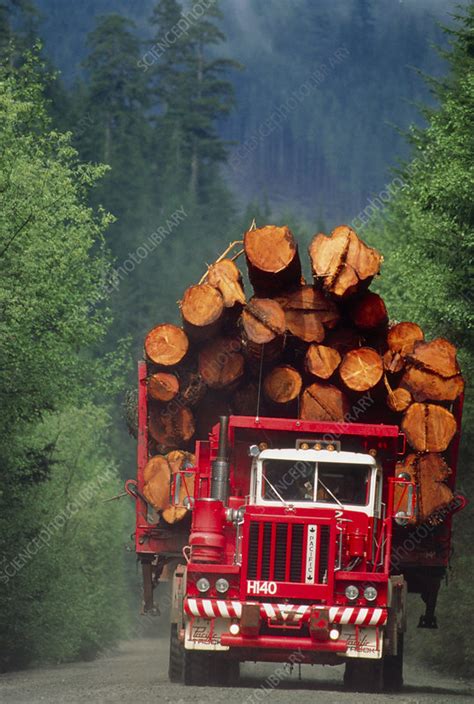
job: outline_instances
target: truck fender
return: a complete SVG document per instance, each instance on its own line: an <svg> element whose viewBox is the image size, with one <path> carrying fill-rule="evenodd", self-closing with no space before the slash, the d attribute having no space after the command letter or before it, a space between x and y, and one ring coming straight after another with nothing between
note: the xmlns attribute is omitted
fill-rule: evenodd
<svg viewBox="0 0 474 704"><path fill-rule="evenodd" d="M184 612L183 607L184 596L186 592L186 581L187 569L186 565L179 564L176 568L173 574L172 584L171 605L171 624L175 623L178 627L178 631L184 627L183 616Z"/></svg>
<svg viewBox="0 0 474 704"><path fill-rule="evenodd" d="M402 574L389 577L388 588L388 597L387 601L388 607L388 616L385 633L385 654L390 655L397 655L399 636L405 632L407 625L407 584Z"/></svg>

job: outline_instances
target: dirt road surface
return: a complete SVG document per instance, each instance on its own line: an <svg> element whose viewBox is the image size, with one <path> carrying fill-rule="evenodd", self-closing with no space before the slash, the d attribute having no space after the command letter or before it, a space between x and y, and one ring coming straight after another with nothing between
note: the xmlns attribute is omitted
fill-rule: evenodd
<svg viewBox="0 0 474 704"><path fill-rule="evenodd" d="M192 687L169 683L166 672L168 651L167 641L160 639L143 639L124 643L118 650L93 661L5 674L0 676L0 703L5 704L224 704L336 704L359 701L363 704L394 702L401 704L420 704L424 702L458 704L465 703L474 704L474 689L469 683L443 676L432 671L407 666L405 676L406 686L401 694L359 694L344 692L342 685L343 667L302 666L300 681L297 668L274 689L269 679L276 666L269 664L247 664L243 665L240 686L231 689Z"/></svg>

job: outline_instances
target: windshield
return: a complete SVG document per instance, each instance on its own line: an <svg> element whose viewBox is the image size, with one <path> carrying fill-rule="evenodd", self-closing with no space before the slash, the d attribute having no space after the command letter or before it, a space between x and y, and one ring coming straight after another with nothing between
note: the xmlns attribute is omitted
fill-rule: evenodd
<svg viewBox="0 0 474 704"><path fill-rule="evenodd" d="M280 501L284 503L301 502L321 502L331 504L349 504L359 506L364 506L368 504L370 491L370 466L361 464L354 464L300 461L276 459L265 459L262 463L262 498L267 501Z"/></svg>

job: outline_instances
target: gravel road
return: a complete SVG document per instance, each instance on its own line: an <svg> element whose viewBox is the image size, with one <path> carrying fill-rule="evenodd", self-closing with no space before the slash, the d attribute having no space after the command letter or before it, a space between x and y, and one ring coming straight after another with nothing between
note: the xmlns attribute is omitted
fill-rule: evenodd
<svg viewBox="0 0 474 704"><path fill-rule="evenodd" d="M5 674L0 676L0 703L6 704L182 704L323 704L354 702L360 699L362 704L377 702L397 702L401 704L416 704L424 702L457 704L466 703L474 704L474 691L472 684L440 675L432 671L407 666L405 674L406 684L403 693L386 695L345 693L342 687L342 667L303 666L301 671L302 679L298 679L297 669L274 690L266 678L275 670L272 664L245 664L242 668L241 685L232 689L189 687L169 683L166 674L168 643L161 639L144 639L125 642L116 652L110 653L93 662L77 663Z"/></svg>

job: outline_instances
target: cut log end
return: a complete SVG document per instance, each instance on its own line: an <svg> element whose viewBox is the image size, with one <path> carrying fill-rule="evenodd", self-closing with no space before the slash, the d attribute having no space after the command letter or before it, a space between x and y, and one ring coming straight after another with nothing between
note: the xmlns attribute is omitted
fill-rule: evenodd
<svg viewBox="0 0 474 704"><path fill-rule="evenodd" d="M339 368L339 373L342 381L347 388L354 391L366 391L376 386L381 379L383 374L383 364L382 359L378 353L373 349L368 347L361 347L357 349L352 350L345 355Z"/></svg>
<svg viewBox="0 0 474 704"><path fill-rule="evenodd" d="M302 395L300 409L300 418L305 420L344 421L350 412L350 402L342 391L337 387L332 385L315 382L305 389Z"/></svg>
<svg viewBox="0 0 474 704"><path fill-rule="evenodd" d="M307 372L323 380L329 379L338 367L341 361L341 356L337 350L323 345L311 344L308 349L305 360L305 365Z"/></svg>
<svg viewBox="0 0 474 704"><path fill-rule="evenodd" d="M398 353L403 357L413 351L416 342L424 340L424 334L422 330L417 324L410 322L401 322L392 326L388 332L387 339L388 348L393 352Z"/></svg>
<svg viewBox="0 0 474 704"><path fill-rule="evenodd" d="M420 452L444 452L454 436L457 426L454 416L446 409L438 405L423 403L413 403L404 414L401 426L403 431L406 435L408 442L413 449Z"/></svg>
<svg viewBox="0 0 474 704"><path fill-rule="evenodd" d="M224 259L208 267L207 283L218 290L221 294L226 308L232 307L237 304L245 305L246 300L242 284L242 276L236 264L231 259Z"/></svg>
<svg viewBox="0 0 474 704"><path fill-rule="evenodd" d="M183 322L192 328L206 328L219 322L222 316L224 308L224 302L221 293L215 288L207 284L199 284L190 287L186 290L181 303L181 313L183 318Z"/></svg>
<svg viewBox="0 0 474 704"><path fill-rule="evenodd" d="M161 324L152 329L146 336L144 347L147 358L153 363L159 366L171 367L177 365L183 360L187 353L189 345L188 339L186 333L180 328L172 324Z"/></svg>
<svg viewBox="0 0 474 704"><path fill-rule="evenodd" d="M274 295L285 288L298 284L301 279L301 268L296 241L288 227L280 227L269 225L264 227L247 231L244 236L244 248L247 261L250 280L257 295Z"/></svg>
<svg viewBox="0 0 474 704"><path fill-rule="evenodd" d="M169 448L178 447L186 443L192 438L195 429L193 415L190 409L172 401L166 406L151 406L149 413L149 431L151 436L160 446Z"/></svg>
<svg viewBox="0 0 474 704"><path fill-rule="evenodd" d="M153 374L148 378L147 387L149 396L156 401L165 402L171 401L177 394L179 390L179 383L177 378L174 374L163 372L160 372Z"/></svg>
<svg viewBox="0 0 474 704"><path fill-rule="evenodd" d="M332 295L341 298L353 295L367 286L375 275L379 273L382 258L378 251L367 246L349 226L342 226L335 229L329 237L321 233L314 236L309 248L309 253L315 282Z"/></svg>
<svg viewBox="0 0 474 704"><path fill-rule="evenodd" d="M302 379L300 374L297 370L290 366L282 365L274 368L266 377L264 381L264 391L268 399L273 402L279 404L284 404L292 402L299 396L302 386Z"/></svg>

